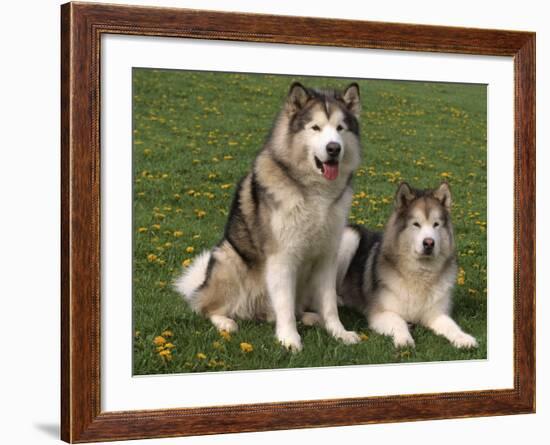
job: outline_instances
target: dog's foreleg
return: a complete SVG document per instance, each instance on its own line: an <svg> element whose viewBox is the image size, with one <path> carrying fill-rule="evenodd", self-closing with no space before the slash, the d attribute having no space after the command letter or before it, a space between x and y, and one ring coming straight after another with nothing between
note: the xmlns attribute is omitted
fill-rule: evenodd
<svg viewBox="0 0 550 445"><path fill-rule="evenodd" d="M276 335L281 344L292 351L300 351L302 347L301 339L297 331L296 324L296 270L291 259L280 256L273 256L268 259L266 266L266 282L269 296L275 316L276 330Z"/></svg>
<svg viewBox="0 0 550 445"><path fill-rule="evenodd" d="M338 307L337 305L338 297L336 293L336 266L330 261L325 261L317 270L317 274L313 277L314 295L319 299L315 303L319 310L320 317L325 328L331 335L347 344L354 344L360 342L360 338L357 333L345 329L340 320L338 313Z"/></svg>
<svg viewBox="0 0 550 445"><path fill-rule="evenodd" d="M368 319L369 327L376 332L383 335L390 336L393 338L394 346L397 348L409 346L415 346L415 342L410 333L406 322L404 319L394 312L388 311L377 311L368 314Z"/></svg>
<svg viewBox="0 0 550 445"><path fill-rule="evenodd" d="M440 314L433 317L426 322L426 326L432 330L437 334L447 338L456 348L473 348L478 346L476 339L462 330L451 317L446 314Z"/></svg>

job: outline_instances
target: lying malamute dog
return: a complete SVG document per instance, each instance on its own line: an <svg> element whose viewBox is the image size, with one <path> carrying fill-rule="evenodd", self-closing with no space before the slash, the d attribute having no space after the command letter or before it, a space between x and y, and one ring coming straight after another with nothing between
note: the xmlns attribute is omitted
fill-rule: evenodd
<svg viewBox="0 0 550 445"><path fill-rule="evenodd" d="M404 183L399 186L395 200L395 208L382 234L357 226L346 228L338 254L338 294L345 305L357 309L366 315L370 328L378 333L392 337L395 347L414 346L414 341L409 331L407 323L421 324L448 339L456 348L469 348L477 346L475 338L463 332L450 316L452 292L457 272L453 230L450 216L451 193L447 183L442 183L436 190L416 190Z"/></svg>
<svg viewBox="0 0 550 445"><path fill-rule="evenodd" d="M360 101L358 84L352 83L342 92L313 90L295 82L263 148L256 157L251 170L240 182L235 193L223 239L211 251L203 252L175 282L175 286L194 310L208 317L219 330L233 331L238 329L234 319L260 318L275 321L277 338L286 348L299 351L303 346L296 327L296 316L303 317L304 323L320 322L330 334L346 343L355 343L360 340L355 332L345 330L338 316L336 289L336 257L352 198L351 181L353 173L360 163L359 123Z"/></svg>

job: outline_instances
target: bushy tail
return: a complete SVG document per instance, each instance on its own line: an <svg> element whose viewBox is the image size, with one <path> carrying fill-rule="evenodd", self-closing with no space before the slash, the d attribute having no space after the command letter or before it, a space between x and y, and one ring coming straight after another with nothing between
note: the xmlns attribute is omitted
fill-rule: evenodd
<svg viewBox="0 0 550 445"><path fill-rule="evenodd" d="M204 251L194 259L192 265L186 269L184 271L174 282L174 287L192 307L195 307L195 299L198 288L204 283L206 276L208 264L211 256L211 251Z"/></svg>

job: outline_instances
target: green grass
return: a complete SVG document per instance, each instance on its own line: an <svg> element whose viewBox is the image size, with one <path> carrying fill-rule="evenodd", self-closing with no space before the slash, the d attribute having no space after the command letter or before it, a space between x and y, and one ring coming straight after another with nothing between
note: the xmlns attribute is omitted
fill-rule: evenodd
<svg viewBox="0 0 550 445"><path fill-rule="evenodd" d="M486 359L486 87L475 85L370 80L361 80L363 161L354 181L355 195L350 220L380 229L389 216L397 183L403 179L416 187L434 187L444 178L450 182L453 193L453 219L464 283L455 287L453 316L462 327L477 338L480 344L478 349L467 351L455 349L444 339L419 326L413 330L417 348L395 350L390 339L370 332L364 318L348 310L341 310L341 318L346 327L368 335L368 340L349 347L333 339L321 329L298 326L305 348L298 354L289 353L276 343L272 324L239 320L239 332L224 340L208 321L191 311L169 285L181 269L182 263L204 249L209 249L220 240L236 182L247 172L256 153L262 145L293 79L317 87L343 87L349 80L261 75L133 69L134 168L134 298L133 302L134 338L134 374L142 374L322 366L474 359ZM169 361L159 355L153 340L166 330L174 334L166 339L174 345ZM246 353L240 349L241 341L251 344L254 351Z"/></svg>

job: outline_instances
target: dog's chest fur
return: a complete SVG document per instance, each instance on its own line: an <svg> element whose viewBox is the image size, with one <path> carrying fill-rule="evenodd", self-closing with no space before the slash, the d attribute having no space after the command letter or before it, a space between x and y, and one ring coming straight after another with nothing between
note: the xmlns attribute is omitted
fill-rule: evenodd
<svg viewBox="0 0 550 445"><path fill-rule="evenodd" d="M451 302L451 292L455 275L452 269L441 272L419 269L415 271L407 273L393 273L387 274L384 280L385 284L391 291L390 293L385 293L381 302L386 310L390 310L397 313L408 322L421 322L423 318L429 317L432 311L439 310L443 308L446 310Z"/></svg>
<svg viewBox="0 0 550 445"><path fill-rule="evenodd" d="M295 196L281 201L279 209L274 213L271 224L273 234L279 249L287 252L304 260L308 258L315 258L321 255L336 251L344 226L350 198L344 195L351 195L351 191L345 191L341 198L335 201L333 197L328 198L320 196L311 197L305 196Z"/></svg>

